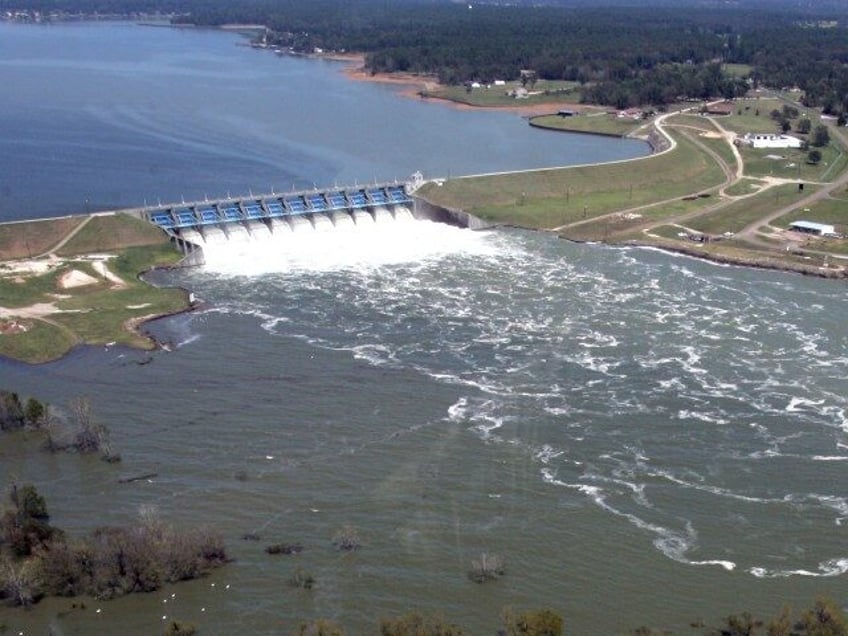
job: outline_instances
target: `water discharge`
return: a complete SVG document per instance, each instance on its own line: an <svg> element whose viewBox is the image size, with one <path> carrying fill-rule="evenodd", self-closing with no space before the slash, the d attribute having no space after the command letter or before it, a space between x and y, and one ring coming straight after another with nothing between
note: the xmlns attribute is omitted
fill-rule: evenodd
<svg viewBox="0 0 848 636"><path fill-rule="evenodd" d="M316 272L363 268L368 269L407 263L426 262L452 255L494 255L494 250L483 235L444 224L415 219L407 206L397 206L393 209L377 208L372 212L358 211L354 213L338 212L330 216L318 214L284 220L275 219L271 228L260 222L246 230L243 226L227 227L227 233L216 228L205 237L197 233L185 238L196 241L203 248L206 270L220 274L254 276L276 272Z"/></svg>
<svg viewBox="0 0 848 636"><path fill-rule="evenodd" d="M662 555L680 563L742 570L758 577L835 576L845 572L845 548L826 537L800 550L797 538L813 514L827 519L832 534L844 515L848 501L838 488L807 492L799 475L821 473L824 459L835 467L848 458L839 442L844 435L846 398L839 388L848 369L837 353L845 346L845 326L795 302L787 305L780 281L758 280L707 265L646 252L602 250L600 260L583 248L569 248L567 257L545 238L507 231L477 233L389 215L361 225L303 225L273 240L215 243L206 270L216 274L215 297L226 296L232 284L249 291L224 310L257 315L271 334L301 337L318 346L345 350L372 365L413 370L461 392L445 416L477 433L482 443L523 449L544 484L581 496L607 514L633 526ZM285 308L263 299L286 299ZM814 299L834 302L811 290ZM339 312L357 318L339 321Z"/></svg>

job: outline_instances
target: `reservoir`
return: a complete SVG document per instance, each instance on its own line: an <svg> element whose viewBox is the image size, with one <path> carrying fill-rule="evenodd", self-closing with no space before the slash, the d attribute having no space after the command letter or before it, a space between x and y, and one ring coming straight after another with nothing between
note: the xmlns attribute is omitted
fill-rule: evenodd
<svg viewBox="0 0 848 636"><path fill-rule="evenodd" d="M286 57L247 47L245 37L213 30L183 30L108 23L41 26L0 23L0 77L6 90L0 104L0 219L9 220L179 201L268 192L409 178L417 170L427 178L623 159L648 154L644 142L579 135L558 135L531 129L519 115L436 107L419 98L398 98L398 87L350 81L341 72L341 63Z"/></svg>
<svg viewBox="0 0 848 636"><path fill-rule="evenodd" d="M87 396L123 458L118 466L87 457L41 454L32 440L10 434L0 439L0 478L33 482L46 498L52 522L73 535L105 525L132 524L144 508L179 526L206 525L220 531L236 560L208 578L71 611L70 599L46 599L29 612L0 607L0 623L25 634L160 634L164 618L194 622L202 634L290 634L301 619L332 618L353 634L375 633L378 619L415 610L439 613L477 634L495 634L502 608L552 608L564 617L568 635L626 634L640 625L692 634L691 622L717 626L727 614L747 611L770 619L785 604L804 609L819 595L844 602L848 588L848 496L848 323L844 284L780 273L719 266L650 250L570 244L545 234L506 229L478 232L411 221L328 241L306 231L293 252L217 246L202 269L157 274L154 283L185 286L204 300L204 310L154 322L148 328L173 349L150 354L112 347L80 349L56 363L35 367L0 361L0 386L64 407L74 397ZM372 180L421 169L429 176L621 158L645 152L641 144L532 131L516 116L455 110L398 97L394 89L345 81L334 64L254 52L229 34L114 25L0 26L0 76L17 87L1 103L4 219L136 203L150 191L168 199L236 191ZM467 572L484 551L504 558L505 576L483 585L468 580ZM355 526L363 547L350 554L333 550L332 537L344 525ZM268 556L264 546L300 542L305 551L293 557ZM288 586L297 566L315 576L311 592ZM152 479L120 484L120 477L150 473Z"/></svg>

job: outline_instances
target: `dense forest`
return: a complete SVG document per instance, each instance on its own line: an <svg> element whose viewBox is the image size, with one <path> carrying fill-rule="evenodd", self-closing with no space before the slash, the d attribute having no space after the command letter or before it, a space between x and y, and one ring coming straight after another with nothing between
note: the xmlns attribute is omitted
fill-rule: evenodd
<svg viewBox="0 0 848 636"><path fill-rule="evenodd" d="M667 103L683 98L734 97L759 84L771 87L797 86L804 91L807 104L835 114L848 111L848 6L836 2L802 6L792 0L750 0L729 5L697 0L683 4L654 0L636 6L623 0L600 6L576 0L535 4L458 3L445 0L242 0L238 3L221 0L0 0L0 11L24 7L39 11L96 12L158 11L172 13L176 22L215 26L230 23L256 23L268 26L267 42L294 52L351 51L366 53L366 67L373 72L404 72L436 75L443 84L519 79L521 69L533 70L538 79L579 81L584 101L620 106ZM750 78L726 74L724 63L751 66Z"/></svg>

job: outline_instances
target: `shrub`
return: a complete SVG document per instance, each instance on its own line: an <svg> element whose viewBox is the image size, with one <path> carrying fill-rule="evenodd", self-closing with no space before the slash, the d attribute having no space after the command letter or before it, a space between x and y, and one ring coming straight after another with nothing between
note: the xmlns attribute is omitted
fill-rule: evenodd
<svg viewBox="0 0 848 636"><path fill-rule="evenodd" d="M333 544L338 550L345 551L353 551L358 549L361 545L358 533L354 526L347 524L337 531L333 538Z"/></svg>
<svg viewBox="0 0 848 636"><path fill-rule="evenodd" d="M4 390L0 392L0 430L9 430L23 427L25 420L23 409L18 394Z"/></svg>
<svg viewBox="0 0 848 636"><path fill-rule="evenodd" d="M292 575L289 579L289 586L310 590L313 588L315 581L314 577L306 570L299 565L294 571Z"/></svg>
<svg viewBox="0 0 848 636"><path fill-rule="evenodd" d="M27 607L33 604L40 595L37 569L33 561L25 560L16 564L10 560L6 559L0 565L0 596L6 598L14 605Z"/></svg>
<svg viewBox="0 0 848 636"><path fill-rule="evenodd" d="M37 547L45 543L58 534L58 530L50 525L45 501L37 492L34 486L30 485L19 486L13 483L10 490L9 497L14 508L5 512L0 523L2 527L2 537L10 546L14 554L21 557L30 556Z"/></svg>
<svg viewBox="0 0 848 636"><path fill-rule="evenodd" d="M274 544L266 547L265 552L271 555L276 555L280 554L285 555L289 555L298 554L303 551L303 546L299 544Z"/></svg>
<svg viewBox="0 0 848 636"><path fill-rule="evenodd" d="M460 628L454 625L446 623L441 617L429 617L413 612L394 619L381 619L379 627L379 636L464 636L465 632Z"/></svg>
<svg viewBox="0 0 848 636"><path fill-rule="evenodd" d="M110 462L119 461L121 457L112 450L109 431L105 425L96 423L92 415L90 401L86 398L77 398L71 402L70 408L78 428L77 432L74 437L73 446L79 453L92 453L99 452L102 458Z"/></svg>
<svg viewBox="0 0 848 636"><path fill-rule="evenodd" d="M165 628L163 632L163 636L194 636L197 632L197 627L193 624L180 621L171 621Z"/></svg>
<svg viewBox="0 0 848 636"><path fill-rule="evenodd" d="M776 617L767 624L767 636L791 636L793 624L790 614L790 609L785 605L778 616Z"/></svg>
<svg viewBox="0 0 848 636"><path fill-rule="evenodd" d="M474 582L481 583L496 579L505 574L504 563L503 559L499 555L483 552L478 560L472 560L472 567L468 574L469 578Z"/></svg>
<svg viewBox="0 0 848 636"><path fill-rule="evenodd" d="M74 543L59 541L52 542L38 553L46 592L53 595L68 596L87 594L102 598L111 598L134 592L146 592L156 590L164 584L197 578L228 561L226 551L219 536L202 529L188 533L178 532L148 514L136 526L129 528L102 527L89 536Z"/></svg>
<svg viewBox="0 0 848 636"><path fill-rule="evenodd" d="M344 636L344 630L335 622L323 619L319 619L310 623L302 622L299 626L293 633L294 636Z"/></svg>
<svg viewBox="0 0 848 636"><path fill-rule="evenodd" d="M563 632L563 620L561 616L549 609L533 610L516 614L510 609L506 609L502 615L506 636L561 636Z"/></svg>
<svg viewBox="0 0 848 636"><path fill-rule="evenodd" d="M816 600L814 606L803 615L800 622L803 632L807 636L848 636L848 622L841 609L832 600L821 598Z"/></svg>
<svg viewBox="0 0 848 636"><path fill-rule="evenodd" d="M727 617L725 627L720 630L721 636L751 636L756 628L763 624L759 621L755 620L749 612L744 612L737 615L731 615Z"/></svg>

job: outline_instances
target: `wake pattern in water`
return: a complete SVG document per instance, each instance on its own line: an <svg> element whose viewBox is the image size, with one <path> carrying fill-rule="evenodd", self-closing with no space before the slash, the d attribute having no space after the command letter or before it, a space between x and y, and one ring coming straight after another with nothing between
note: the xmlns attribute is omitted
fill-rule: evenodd
<svg viewBox="0 0 848 636"><path fill-rule="evenodd" d="M646 543L676 562L744 571L755 577L838 576L848 571L843 525L848 516L848 499L842 489L848 457L845 379L848 375L848 327L842 319L848 302L832 283L718 266L647 251L567 245L545 235L505 231L476 233L399 218L372 230L340 228L313 256L281 254L278 245L259 254L256 243L250 244L253 262L235 259L225 251L208 267L202 282L221 302L216 310L253 314L270 333L305 339L319 346L345 350L374 365L413 370L456 387L459 397L445 418L463 424L485 444L522 448L537 466L539 479L568 498L588 503L644 535ZM289 247L295 252L309 241L300 236ZM352 247L348 243L354 236L365 243ZM321 228L306 229L310 241Z"/></svg>

